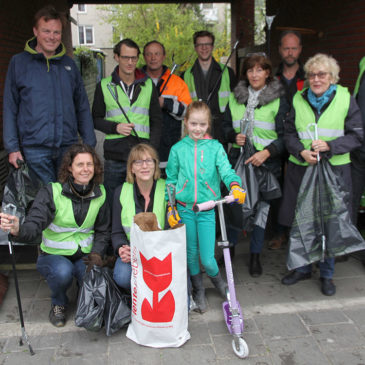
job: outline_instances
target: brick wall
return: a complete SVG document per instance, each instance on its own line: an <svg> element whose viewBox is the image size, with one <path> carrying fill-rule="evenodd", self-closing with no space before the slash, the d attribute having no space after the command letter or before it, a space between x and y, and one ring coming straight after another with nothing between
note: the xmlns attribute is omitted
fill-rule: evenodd
<svg viewBox="0 0 365 365"><path fill-rule="evenodd" d="M1 0L0 23L0 151L3 147L2 132L3 118L2 120L3 100L3 92L5 79L8 66L11 56L20 52L24 49L25 41L33 36L32 28L33 26L33 16L38 9L45 5L49 4L50 0L15 0L9 1ZM65 29L63 38L69 54L72 54L72 43L69 29ZM58 9L64 11L68 10L67 0L53 0L51 3Z"/></svg>
<svg viewBox="0 0 365 365"><path fill-rule="evenodd" d="M272 15L280 11L273 24L272 48L273 52L273 61L276 65L279 61L279 56L277 52L278 38L281 31L277 27L292 27L305 28L303 36L303 47L302 60L305 61L309 57L319 52L331 54L339 63L341 68L340 77L340 83L348 87L352 90L356 80L358 72L358 64L360 60L365 54L365 1L359 0L346 0L348 1L336 0L327 1L309 0L304 1L298 0L267 0L268 14ZM315 34L305 34L311 32Z"/></svg>

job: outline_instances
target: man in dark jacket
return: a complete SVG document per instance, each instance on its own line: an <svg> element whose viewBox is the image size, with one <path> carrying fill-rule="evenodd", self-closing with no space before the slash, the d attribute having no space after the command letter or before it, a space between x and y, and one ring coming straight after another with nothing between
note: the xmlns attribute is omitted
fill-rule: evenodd
<svg viewBox="0 0 365 365"><path fill-rule="evenodd" d="M212 129L213 138L218 139L221 143L225 144L221 128L221 124L230 93L236 85L237 81L233 70L228 66L222 74L224 66L216 61L212 55L214 47L214 42L215 38L213 34L207 31L201 31L194 33L193 37L195 50L198 57L193 66L187 69L181 76L188 85L192 100L201 100L207 102L211 110L213 118Z"/></svg>
<svg viewBox="0 0 365 365"><path fill-rule="evenodd" d="M114 56L118 64L111 76L103 79L96 87L92 111L95 128L106 134L104 144L104 182L108 201L111 207L115 188L125 182L126 176L126 164L131 148L139 142L150 142L157 150L160 142L162 116L157 91L150 78L135 67L137 63L140 52L138 45L130 39L124 39L114 46Z"/></svg>
<svg viewBox="0 0 365 365"><path fill-rule="evenodd" d="M81 76L73 60L67 56L65 46L61 43L62 31L62 16L51 6L47 6L36 13L34 20L34 37L27 42L24 51L12 57L9 66L4 89L3 138L5 148L9 155L9 163L18 168L17 160L25 160L29 166L45 184L57 180L57 172L64 153L68 147L77 142L79 133L84 143L95 146L96 140L88 101Z"/></svg>

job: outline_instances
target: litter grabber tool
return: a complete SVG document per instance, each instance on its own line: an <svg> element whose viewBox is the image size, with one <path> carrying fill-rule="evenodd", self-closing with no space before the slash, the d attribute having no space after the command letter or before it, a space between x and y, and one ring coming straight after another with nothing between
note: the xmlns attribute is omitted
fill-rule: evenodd
<svg viewBox="0 0 365 365"><path fill-rule="evenodd" d="M249 351L246 341L242 337L244 327L244 323L241 308L236 296L230 252L227 238L225 221L223 209L223 204L227 203L229 204L234 202L234 198L233 195L228 195L222 199L215 201L210 201L195 205L194 210L195 212L213 209L216 205L218 208L220 225L221 231L222 241L218 242L218 246L222 247L223 251L228 287L226 294L227 300L222 305L225 321L229 332L233 335L232 346L234 353L241 358L247 358Z"/></svg>
<svg viewBox="0 0 365 365"><path fill-rule="evenodd" d="M247 133L247 132L249 125L249 120L245 118L242 118L240 121L240 130L241 134L246 135ZM240 151L242 154L243 150L243 147L244 146L240 147Z"/></svg>
<svg viewBox="0 0 365 365"><path fill-rule="evenodd" d="M20 295L19 285L17 275L15 258L13 250L13 245L10 232L8 232L8 241L9 251L12 261L12 271L13 271L16 293L18 308L22 334L19 340L19 345L23 347L24 341L28 345L29 351L31 355L35 354L30 343L28 336L25 330L24 320L23 316L22 305ZM15 205L9 203L3 207L2 212L13 216L16 215L16 210L17 210Z"/></svg>
<svg viewBox="0 0 365 365"><path fill-rule="evenodd" d="M174 54L173 52L172 59L173 64L169 75L165 83L164 83L162 88L159 92L159 96L161 96L167 85L171 77L171 75L175 73L178 69L186 64L187 60L186 60L181 64L180 65L176 63L175 64L174 58Z"/></svg>
<svg viewBox="0 0 365 365"><path fill-rule="evenodd" d="M320 225L321 230L320 235L321 240L322 252L321 262L324 262L326 251L326 240L324 223L323 210L323 203L322 198L323 194L322 190L323 178L322 163L320 157L320 153L317 153L317 166L318 188L319 205ZM312 123L307 126L307 131L311 137L312 141L314 140L318 140L318 127L317 123ZM314 135L312 134L311 129L314 128Z"/></svg>
<svg viewBox="0 0 365 365"><path fill-rule="evenodd" d="M108 83L107 86L108 89L110 93L116 102L118 106L122 112L124 116L129 124L132 124L124 109L120 103L119 104L117 89L116 85L112 83ZM132 127L132 130L138 142L138 143L142 143L142 142L137 133L134 127ZM112 85L114 87L114 91L112 87Z"/></svg>
<svg viewBox="0 0 365 365"><path fill-rule="evenodd" d="M209 104L214 93L216 89L220 83L222 76L231 58L237 47L239 43L239 41L237 40L234 45L228 58L224 66L221 70L221 72L214 86L208 96L206 102L206 103L209 107Z"/></svg>

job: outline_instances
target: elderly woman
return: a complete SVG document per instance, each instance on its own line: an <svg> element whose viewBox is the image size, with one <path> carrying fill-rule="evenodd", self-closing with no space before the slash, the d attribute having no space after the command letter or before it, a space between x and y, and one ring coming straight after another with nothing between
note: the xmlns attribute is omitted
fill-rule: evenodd
<svg viewBox="0 0 365 365"><path fill-rule="evenodd" d="M46 279L51 292L51 310L49 316L50 322L57 327L65 326L68 300L66 293L75 276L81 285L87 263L89 271L94 264L102 266L102 258L109 241L110 214L105 199L105 188L101 185L103 173L100 161L92 147L80 143L70 147L63 158L59 173L59 182L48 184L39 191L23 224L19 226L19 219L0 212L1 222L0 228L9 232L16 237L16 242L33 242L41 235L40 255L37 260L37 269Z"/></svg>
<svg viewBox="0 0 365 365"><path fill-rule="evenodd" d="M114 196L112 216L112 243L115 253L118 257L115 264L113 277L117 284L125 290L130 291L131 270L130 257L130 230L133 220L134 215L143 212L152 212L156 214L160 227L164 230L166 215L165 188L165 180L160 179L160 175L159 162L156 150L149 145L141 143L133 147L129 155L127 163L127 182L116 189Z"/></svg>
<svg viewBox="0 0 365 365"><path fill-rule="evenodd" d="M288 104L284 96L285 92L280 82L273 78L271 61L263 54L256 53L248 56L243 62L242 76L243 80L239 82L230 97L224 117L223 128L225 136L233 145L229 154L230 162L234 165L240 153L240 147L244 146L248 137L254 147L254 152L250 158L245 161L246 165L250 163L255 166L260 166L264 163L267 168L278 178L281 173L281 157L285 149L283 139L283 123L289 108ZM264 241L265 229L255 225L250 237L250 257L249 272L252 277L259 277L262 273L262 268L260 260L260 255ZM228 234L230 243L236 244L238 239L238 232L230 228ZM242 120L244 132L243 134L240 129Z"/></svg>
<svg viewBox="0 0 365 365"><path fill-rule="evenodd" d="M306 62L304 69L309 83L309 87L295 94L293 101L293 108L289 117L285 124L285 142L290 155L284 187L284 196L279 216L279 223L290 227L293 221L298 192L305 172L308 165L313 165L317 163L317 155L320 154L320 158L328 159L335 173L343 180L351 196L351 177L349 152L361 145L363 134L361 116L359 109L355 101L347 89L337 84L339 77L339 67L335 59L325 54L317 54ZM329 296L335 294L336 288L332 280L334 269L334 258L326 258L324 262L319 263L321 286L322 293ZM282 280L283 285L291 285L311 277L311 265L298 268L285 276ZM318 124L318 139L312 141L307 132L307 126L314 123Z"/></svg>

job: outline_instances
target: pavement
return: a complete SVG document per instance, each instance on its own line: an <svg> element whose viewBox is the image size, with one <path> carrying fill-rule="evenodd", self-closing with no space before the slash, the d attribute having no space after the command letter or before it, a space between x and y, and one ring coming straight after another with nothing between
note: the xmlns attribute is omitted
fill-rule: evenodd
<svg viewBox="0 0 365 365"><path fill-rule="evenodd" d="M319 273L315 266L312 279L300 282L292 286L284 286L279 282L285 272L286 249L272 251L264 249L262 256L264 274L259 278L251 278L248 273L248 238L239 243L233 263L237 295L243 311L245 330L243 337L247 343L250 351L248 358L238 359L231 348L232 336L228 334L221 309L222 300L205 277L209 310L202 315L194 312L189 315L189 331L192 337L183 347L157 349L140 346L128 339L124 328L108 338L104 331L88 332L84 329L76 327L73 320L76 306L76 285L72 287L69 294L71 300L67 325L60 329L52 326L48 320L50 305L50 294L47 284L35 269L34 264L20 264L18 273L26 330L35 353L34 357L30 355L27 346L19 346L20 328L14 282L11 270L4 264L0 265L0 271L9 275L9 287L0 310L0 364L144 364L153 365L206 364L306 365L310 364L355 365L365 364L365 269L361 262L354 257L350 257L348 261L336 264L334 280L338 291L334 297L326 297L320 293ZM4 261L6 253L3 249L0 262ZM17 246L15 252L21 252L24 248Z"/></svg>

